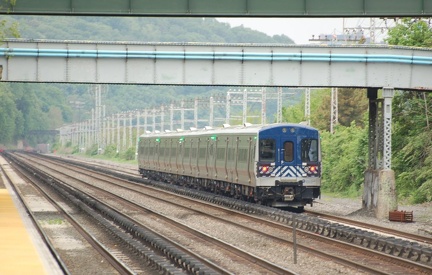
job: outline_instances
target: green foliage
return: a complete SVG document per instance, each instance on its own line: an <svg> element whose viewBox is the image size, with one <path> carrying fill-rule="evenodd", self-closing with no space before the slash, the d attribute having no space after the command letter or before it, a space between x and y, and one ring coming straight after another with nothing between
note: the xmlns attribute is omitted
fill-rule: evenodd
<svg viewBox="0 0 432 275"><path fill-rule="evenodd" d="M21 124L20 121L20 116L17 109L15 107L13 96L10 92L6 90L0 89L0 144L8 144L12 143L17 127Z"/></svg>
<svg viewBox="0 0 432 275"><path fill-rule="evenodd" d="M422 20L410 18L403 18L400 24L398 24L393 28L389 30L388 35L389 36L385 41L391 45L402 45L406 46L427 47L432 47L432 35L431 28L427 22Z"/></svg>
<svg viewBox="0 0 432 275"><path fill-rule="evenodd" d="M135 158L135 148L133 147L129 148L125 151L126 152L121 153L120 157L123 159L128 160L134 160Z"/></svg>
<svg viewBox="0 0 432 275"><path fill-rule="evenodd" d="M430 179L426 181L416 190L415 190L412 198L412 202L415 203L422 203L428 201L432 201L432 182Z"/></svg>
<svg viewBox="0 0 432 275"><path fill-rule="evenodd" d="M282 113L283 121L293 123L299 123L306 120L304 108L305 104L305 98L303 88L302 90L294 94L293 101L295 103L290 106L284 107L282 109ZM321 106L326 99L326 95L329 93L329 89L311 89L311 110L317 110ZM316 128L317 121L320 119L311 114L311 125L314 125Z"/></svg>
<svg viewBox="0 0 432 275"><path fill-rule="evenodd" d="M74 146L72 151L69 153L73 154L77 154L80 153L80 149L78 145L76 146Z"/></svg>
<svg viewBox="0 0 432 275"><path fill-rule="evenodd" d="M352 123L349 127L342 126L338 126L333 134L326 131L321 134L322 139L321 143L322 153L322 186L324 190L335 192L344 192L352 194L361 189L364 179L364 172L366 168L368 151L368 146L367 130Z"/></svg>
<svg viewBox="0 0 432 275"><path fill-rule="evenodd" d="M93 144L91 147L86 150L85 154L89 156L93 156L98 155L99 150L98 152L98 150L99 148L97 144Z"/></svg>
<svg viewBox="0 0 432 275"><path fill-rule="evenodd" d="M364 127L364 115L368 108L368 102L365 89L356 89L341 88L337 89L338 103L338 124L349 127L353 121L358 126ZM319 97L322 101L312 100L311 109L315 111L311 114L312 125L321 130L330 130L331 112L331 92L329 88L328 90L321 90L320 94L314 95Z"/></svg>
<svg viewBox="0 0 432 275"><path fill-rule="evenodd" d="M396 175L396 183L399 199L408 199L411 203L420 203L428 201L432 201L432 173L430 173L432 166L432 135L430 121L432 97L429 93L417 92L406 92L398 92L393 99L393 126L392 149L393 154L392 163L392 167ZM386 41L393 45L413 46L422 47L432 47L432 29L425 21L416 19L404 18L401 23L389 31L389 37Z"/></svg>
<svg viewBox="0 0 432 275"><path fill-rule="evenodd" d="M103 155L109 158L113 158L118 157L118 155L116 145L112 144L109 145L105 147Z"/></svg>
<svg viewBox="0 0 432 275"><path fill-rule="evenodd" d="M8 15L9 20L19 23L19 27L22 37L30 39L90 40L109 41L133 41L156 42L205 42L228 43L277 43L294 44L293 40L284 35L276 35L272 37L260 32L242 26L231 28L229 24L219 22L213 18L199 18L147 17L116 17L54 16L13 16Z"/></svg>
<svg viewBox="0 0 432 275"><path fill-rule="evenodd" d="M11 22L5 19L1 19L0 22L0 40L3 41L4 41L5 38L19 38L20 36L19 29L18 31L18 26L17 22Z"/></svg>
<svg viewBox="0 0 432 275"><path fill-rule="evenodd" d="M338 88L338 114L339 112L338 120L339 124L345 126L349 127L353 121L359 126L364 127L364 115L368 108L368 101L366 95L366 90L362 89L356 89ZM331 105L331 89L311 89L311 125L320 130L325 131L330 131ZM304 112L304 104L305 100L303 95L302 103L284 108L282 112L284 120L289 122L298 123L306 120Z"/></svg>

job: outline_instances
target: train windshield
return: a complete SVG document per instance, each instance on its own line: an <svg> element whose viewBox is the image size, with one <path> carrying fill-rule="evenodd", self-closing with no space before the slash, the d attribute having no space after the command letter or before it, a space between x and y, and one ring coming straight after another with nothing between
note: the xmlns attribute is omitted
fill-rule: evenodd
<svg viewBox="0 0 432 275"><path fill-rule="evenodd" d="M314 139L303 139L301 145L301 150L302 162L317 162L318 160L318 140Z"/></svg>
<svg viewBox="0 0 432 275"><path fill-rule="evenodd" d="M273 139L261 139L259 143L259 160L262 161L269 162L273 162L275 161L276 151L276 141Z"/></svg>

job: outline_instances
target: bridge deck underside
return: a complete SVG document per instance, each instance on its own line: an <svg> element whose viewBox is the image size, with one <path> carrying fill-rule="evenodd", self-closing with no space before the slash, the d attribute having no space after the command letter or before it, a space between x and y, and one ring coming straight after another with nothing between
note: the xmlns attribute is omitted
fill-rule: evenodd
<svg viewBox="0 0 432 275"><path fill-rule="evenodd" d="M150 0L111 0L97 1L75 0L20 0L16 1L6 0L0 0L0 13L9 14L64 15L93 15L116 16L183 16L187 17L196 16L224 17L224 16L247 17L345 17L351 16L356 17L427 16L432 15L432 0L341 0L263 0L160 0L156 1Z"/></svg>

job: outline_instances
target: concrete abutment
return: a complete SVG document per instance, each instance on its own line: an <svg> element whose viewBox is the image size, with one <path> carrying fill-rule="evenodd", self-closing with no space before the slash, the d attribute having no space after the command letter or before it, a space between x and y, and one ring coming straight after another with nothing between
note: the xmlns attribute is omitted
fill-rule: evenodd
<svg viewBox="0 0 432 275"><path fill-rule="evenodd" d="M369 210L374 212L375 216L379 219L388 219L389 212L398 209L397 200L396 187L395 180L394 171L390 169L384 169L378 170L368 169L365 173L365 178L363 194L362 205L363 209Z"/></svg>

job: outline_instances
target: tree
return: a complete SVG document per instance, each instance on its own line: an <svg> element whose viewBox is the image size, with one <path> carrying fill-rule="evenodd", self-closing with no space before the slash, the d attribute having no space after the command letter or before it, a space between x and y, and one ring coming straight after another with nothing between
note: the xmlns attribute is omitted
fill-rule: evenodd
<svg viewBox="0 0 432 275"><path fill-rule="evenodd" d="M425 21L417 19L405 18L393 28L388 31L388 38L384 40L389 44L392 45L415 46L418 47L432 47L432 37L431 26Z"/></svg>
<svg viewBox="0 0 432 275"><path fill-rule="evenodd" d="M11 38L9 37L19 38L20 36L20 34L18 30L18 26L17 22L12 22L5 20L7 19L4 19L0 20L0 40L4 42L5 38Z"/></svg>
<svg viewBox="0 0 432 275"><path fill-rule="evenodd" d="M5 90L0 89L0 130L1 128L0 135L0 144L8 144L12 142L16 128L16 124L15 122L18 116L19 116L14 104L13 97L11 93Z"/></svg>
<svg viewBox="0 0 432 275"><path fill-rule="evenodd" d="M430 121L432 97L429 93L421 92L401 92L396 94L393 100L393 126L392 149L393 154L392 165L396 175L396 183L399 198L406 198L412 202L417 203L428 201L432 201L432 175L430 171L432 167L432 135ZM432 28L427 22L419 19L406 18L389 31L389 37L385 40L392 45L397 45L423 47L432 47Z"/></svg>
<svg viewBox="0 0 432 275"><path fill-rule="evenodd" d="M339 125L336 129L334 134L324 130L321 134L322 139L321 143L322 153L322 185L325 190L336 192L349 193L357 195L363 183L365 170L367 165L368 145L367 129L357 126L353 121L349 127Z"/></svg>

